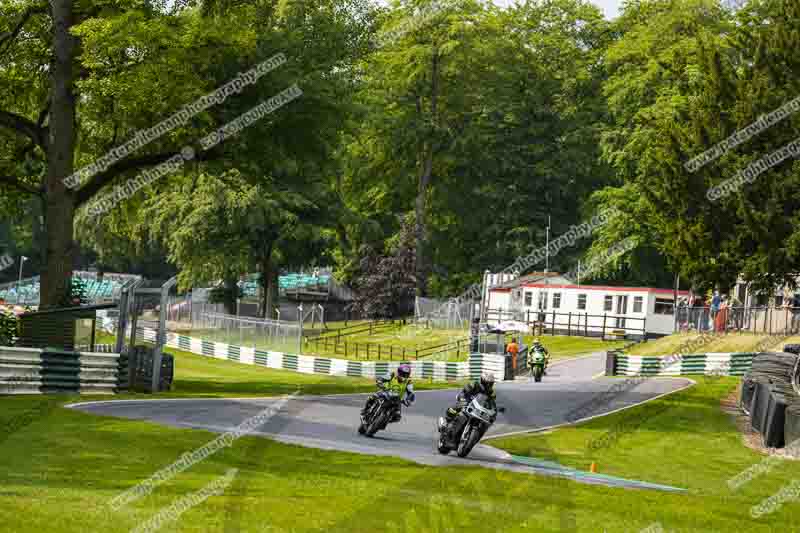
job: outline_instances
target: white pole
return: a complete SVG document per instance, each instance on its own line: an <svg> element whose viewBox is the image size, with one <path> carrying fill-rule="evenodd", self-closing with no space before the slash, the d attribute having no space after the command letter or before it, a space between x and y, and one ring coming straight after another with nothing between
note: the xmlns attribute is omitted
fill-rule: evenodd
<svg viewBox="0 0 800 533"><path fill-rule="evenodd" d="M18 280L18 284L21 283L22 277L22 271L24 262L28 259L28 258L24 256L21 256L20 263L20 267Z"/></svg>
<svg viewBox="0 0 800 533"><path fill-rule="evenodd" d="M550 220L550 215L548 215L548 224L546 228L546 262L545 273L546 275L549 271L549 242Z"/></svg>

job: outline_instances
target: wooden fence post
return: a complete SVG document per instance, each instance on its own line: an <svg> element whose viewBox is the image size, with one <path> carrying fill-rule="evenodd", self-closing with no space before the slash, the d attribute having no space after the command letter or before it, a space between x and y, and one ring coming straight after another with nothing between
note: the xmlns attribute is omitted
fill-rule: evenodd
<svg viewBox="0 0 800 533"><path fill-rule="evenodd" d="M585 334L584 336L588 338L589 337L588 332L588 312L586 312L585 315Z"/></svg>
<svg viewBox="0 0 800 533"><path fill-rule="evenodd" d="M601 339L604 340L605 340L605 333L606 325L607 313L604 312L603 319L603 323L601 335Z"/></svg>
<svg viewBox="0 0 800 533"><path fill-rule="evenodd" d="M555 312L553 309L551 331L551 335L555 335Z"/></svg>
<svg viewBox="0 0 800 533"><path fill-rule="evenodd" d="M569 312L568 315L568 336L571 336L571 312Z"/></svg>

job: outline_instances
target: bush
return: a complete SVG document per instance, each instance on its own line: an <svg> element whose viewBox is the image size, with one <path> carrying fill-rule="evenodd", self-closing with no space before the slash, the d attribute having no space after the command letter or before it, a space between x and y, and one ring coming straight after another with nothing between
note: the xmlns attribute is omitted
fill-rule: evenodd
<svg viewBox="0 0 800 533"><path fill-rule="evenodd" d="M0 310L0 345L5 346L14 346L19 334L19 319L13 312Z"/></svg>

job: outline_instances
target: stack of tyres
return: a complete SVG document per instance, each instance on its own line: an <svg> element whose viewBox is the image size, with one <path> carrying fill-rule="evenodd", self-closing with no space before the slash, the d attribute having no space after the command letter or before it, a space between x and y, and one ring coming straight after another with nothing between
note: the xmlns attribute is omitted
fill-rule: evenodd
<svg viewBox="0 0 800 533"><path fill-rule="evenodd" d="M158 391L152 391L153 362L154 352L153 348L144 346L135 346L132 352L132 359L129 364L132 365L133 373L133 390L137 392L158 392L171 390L174 373L174 359L172 355L166 353L162 353L160 377Z"/></svg>
<svg viewBox="0 0 800 533"><path fill-rule="evenodd" d="M784 428L785 420L785 414L787 403L786 396L774 387L770 393L762 431L762 435L765 446L773 448L782 448L785 444Z"/></svg>
<svg viewBox="0 0 800 533"><path fill-rule="evenodd" d="M785 415L784 436L787 447L790 454L796 457L800 457L800 404L796 403L787 407Z"/></svg>
<svg viewBox="0 0 800 533"><path fill-rule="evenodd" d="M750 415L752 411L752 405L757 389L757 384L746 375L741 387L740 407L746 414Z"/></svg>
<svg viewBox="0 0 800 533"><path fill-rule="evenodd" d="M758 382L760 383L756 383L756 388L751 407L750 413L751 421L751 426L753 430L763 435L770 405L771 391L771 384Z"/></svg>
<svg viewBox="0 0 800 533"><path fill-rule="evenodd" d="M787 353L798 355L800 355L800 344L786 344L783 351Z"/></svg>

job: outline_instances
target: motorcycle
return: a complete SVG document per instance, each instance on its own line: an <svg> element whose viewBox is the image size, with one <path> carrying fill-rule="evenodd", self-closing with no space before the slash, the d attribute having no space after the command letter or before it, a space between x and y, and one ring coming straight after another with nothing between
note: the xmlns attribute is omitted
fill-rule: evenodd
<svg viewBox="0 0 800 533"><path fill-rule="evenodd" d="M369 410L361 418L361 422L358 430L359 434L365 435L371 437L378 431L385 429L391 419L394 412L400 408L401 400L400 395L396 392L382 387L376 394L376 398Z"/></svg>
<svg viewBox="0 0 800 533"><path fill-rule="evenodd" d="M477 394L448 425L443 417L439 419L439 433L437 447L440 454L447 455L451 450L455 449L459 457L466 457L480 440L495 421L498 413L506 412L504 407L496 408L485 394Z"/></svg>
<svg viewBox="0 0 800 533"><path fill-rule="evenodd" d="M539 350L534 350L529 360L529 364L530 370L535 382L540 382L544 373L546 363L546 359L543 351Z"/></svg>

